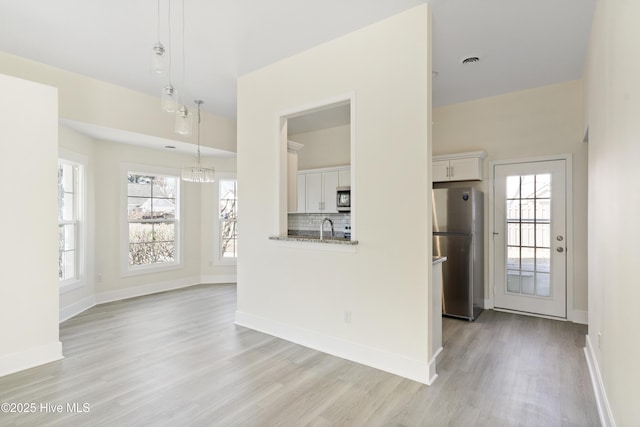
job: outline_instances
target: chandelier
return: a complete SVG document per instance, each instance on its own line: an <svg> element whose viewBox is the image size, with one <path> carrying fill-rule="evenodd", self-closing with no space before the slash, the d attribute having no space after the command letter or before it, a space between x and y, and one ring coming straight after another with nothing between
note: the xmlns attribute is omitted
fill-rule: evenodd
<svg viewBox="0 0 640 427"><path fill-rule="evenodd" d="M197 106L197 164L183 167L181 175L183 181L199 183L207 183L214 182L215 174L215 170L201 165L200 138L201 128L200 130L201 118L201 106L204 102L201 100L196 100L194 102Z"/></svg>

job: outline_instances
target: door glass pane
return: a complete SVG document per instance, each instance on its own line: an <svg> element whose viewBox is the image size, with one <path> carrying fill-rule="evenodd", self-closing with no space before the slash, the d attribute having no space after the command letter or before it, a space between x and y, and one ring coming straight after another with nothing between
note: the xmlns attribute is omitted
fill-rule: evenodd
<svg viewBox="0 0 640 427"><path fill-rule="evenodd" d="M518 221L520 218L520 200L507 200L507 206L506 211L507 215L507 219L509 222L514 221Z"/></svg>
<svg viewBox="0 0 640 427"><path fill-rule="evenodd" d="M520 272L518 271L514 271L508 270L507 273L507 291L509 292L520 293Z"/></svg>
<svg viewBox="0 0 640 427"><path fill-rule="evenodd" d="M525 271L534 271L535 249L533 248L521 247L521 269Z"/></svg>
<svg viewBox="0 0 640 427"><path fill-rule="evenodd" d="M518 223L510 223L507 225L508 229L507 245L512 246L519 246L520 244L520 224Z"/></svg>
<svg viewBox="0 0 640 427"><path fill-rule="evenodd" d="M536 250L536 272L543 272L547 273L550 272L550 249L542 249L540 248Z"/></svg>
<svg viewBox="0 0 640 427"><path fill-rule="evenodd" d="M551 178L550 174L540 174L536 176L536 198L550 198L551 194Z"/></svg>
<svg viewBox="0 0 640 427"><path fill-rule="evenodd" d="M550 222L551 214L551 202L550 198L551 178L550 174L511 176L507 177L507 198L506 202L507 224L507 292L543 297L550 297L551 226Z"/></svg>
<svg viewBox="0 0 640 427"><path fill-rule="evenodd" d="M522 233L522 237L521 246L534 246L535 229L533 223L521 223Z"/></svg>
<svg viewBox="0 0 640 427"><path fill-rule="evenodd" d="M521 177L521 198L526 199L533 199L535 196L535 175L526 175Z"/></svg>
<svg viewBox="0 0 640 427"><path fill-rule="evenodd" d="M550 280L550 273L536 273L536 295L543 297L551 297Z"/></svg>
<svg viewBox="0 0 640 427"><path fill-rule="evenodd" d="M534 273L530 272L522 272L521 275L522 293L525 294L530 295L534 295L535 292Z"/></svg>
<svg viewBox="0 0 640 427"><path fill-rule="evenodd" d="M536 246L546 248L550 247L550 224L538 223L536 226Z"/></svg>
<svg viewBox="0 0 640 427"><path fill-rule="evenodd" d="M520 248L516 246L517 247L508 247L507 268L509 269L520 270Z"/></svg>
<svg viewBox="0 0 640 427"><path fill-rule="evenodd" d="M521 200L521 216L523 220L534 220L535 218L535 200L531 199L532 200Z"/></svg>
<svg viewBox="0 0 640 427"><path fill-rule="evenodd" d="M507 179L507 190L506 195L507 199L519 199L520 195L520 176L508 176Z"/></svg>
<svg viewBox="0 0 640 427"><path fill-rule="evenodd" d="M536 217L538 221L550 221L551 212L550 209L550 199L536 199Z"/></svg>

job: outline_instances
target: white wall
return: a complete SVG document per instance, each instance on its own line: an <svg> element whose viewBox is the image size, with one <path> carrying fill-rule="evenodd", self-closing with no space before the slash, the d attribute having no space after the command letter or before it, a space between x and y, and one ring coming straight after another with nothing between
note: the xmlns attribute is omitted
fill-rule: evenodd
<svg viewBox="0 0 640 427"><path fill-rule="evenodd" d="M182 137L173 132L174 120L159 108L159 97L151 96L122 87L8 54L0 51L0 72L6 74L57 87L59 91L59 114L61 118L158 137L196 144L195 137ZM236 121L203 112L202 133L210 136L200 142L203 145L231 152L236 152Z"/></svg>
<svg viewBox="0 0 640 427"><path fill-rule="evenodd" d="M574 301L568 303L568 315L575 321L586 322L587 297L587 144L582 142L584 134L582 84L579 80L563 83L433 109L433 155L448 154L469 151L486 150L488 154L484 164L484 181L470 184L485 193L485 230L489 230L489 208L488 197L492 174L488 163L493 160L517 159L558 154L572 154L573 166L573 194L569 195L574 202L574 245L570 252L574 260ZM488 298L491 285L488 280L489 268L489 257L485 256L485 298ZM486 232L485 253L489 254L488 235ZM469 181L455 185L470 185Z"/></svg>
<svg viewBox="0 0 640 427"><path fill-rule="evenodd" d="M58 332L58 286L57 245L58 240L57 219L57 92L55 88L18 79L0 74L0 182L3 201L0 217L4 225L2 233L0 280L0 323L2 330L0 341L0 376L62 358Z"/></svg>
<svg viewBox="0 0 640 427"><path fill-rule="evenodd" d="M350 126L346 125L307 132L289 135L289 139L296 142L304 144L303 150L298 151L298 169L301 170L346 165L350 165Z"/></svg>
<svg viewBox="0 0 640 427"><path fill-rule="evenodd" d="M238 309L235 322L315 348L424 382L429 380L428 286L430 282L431 260L430 181L430 23L427 5L422 5L368 27L241 77L238 82L238 176L241 189L238 276ZM355 204L352 214L357 224L356 236L360 243L352 253L323 250L318 246L294 247L267 238L286 229L286 212L278 212L278 206L286 207L286 179L277 166L286 167L286 138L279 138L278 112L316 103L351 92L355 93L355 113L351 118L355 130L355 156L352 160ZM404 200L402 210L389 199L400 189L412 188L412 196ZM351 324L344 322L344 311L351 311ZM327 73L328 64L335 72Z"/></svg>
<svg viewBox="0 0 640 427"><path fill-rule="evenodd" d="M640 229L637 225L640 208L640 168L638 164L640 157L640 59L636 54L640 37L640 2L620 0L597 1L585 78L586 112L589 135L589 331L587 343L587 354L591 361L606 424L624 426L638 425L640 417L640 342L636 328L639 322L640 280L638 276Z"/></svg>

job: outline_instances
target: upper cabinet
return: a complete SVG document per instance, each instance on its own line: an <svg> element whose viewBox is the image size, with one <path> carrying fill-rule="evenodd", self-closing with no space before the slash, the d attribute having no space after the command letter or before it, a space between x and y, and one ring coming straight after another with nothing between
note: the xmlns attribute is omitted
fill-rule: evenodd
<svg viewBox="0 0 640 427"><path fill-rule="evenodd" d="M449 155L433 156L432 161L432 178L433 182L459 181L474 180L483 180L483 168L484 160L488 154L484 151L475 152L461 153Z"/></svg>
<svg viewBox="0 0 640 427"><path fill-rule="evenodd" d="M339 186L349 185L350 181L350 167L341 167L337 168L328 168L300 171L298 173L298 188L297 213L337 213L336 198L337 197L336 188Z"/></svg>

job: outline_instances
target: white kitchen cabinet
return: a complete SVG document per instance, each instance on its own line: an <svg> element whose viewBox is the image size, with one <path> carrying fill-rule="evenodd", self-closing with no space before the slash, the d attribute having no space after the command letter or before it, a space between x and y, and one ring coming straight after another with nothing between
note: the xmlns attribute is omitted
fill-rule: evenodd
<svg viewBox="0 0 640 427"><path fill-rule="evenodd" d="M306 174L298 173L297 176L297 207L295 212L302 213L306 212Z"/></svg>
<svg viewBox="0 0 640 427"><path fill-rule="evenodd" d="M483 180L483 166L487 153L483 151L463 153L450 155L434 156L432 160L432 178L433 182L461 181L474 180Z"/></svg>
<svg viewBox="0 0 640 427"><path fill-rule="evenodd" d="M336 198L336 188L339 182L339 175L337 171L325 172L306 173L306 213L337 213Z"/></svg>
<svg viewBox="0 0 640 427"><path fill-rule="evenodd" d="M336 196L336 188L340 186L350 185L350 167L340 167L338 168L328 168L300 171L298 172L297 187L297 213L337 213Z"/></svg>
<svg viewBox="0 0 640 427"><path fill-rule="evenodd" d="M339 186L343 187L346 186L350 186L351 184L351 173L350 169L344 169L338 171L339 175Z"/></svg>

